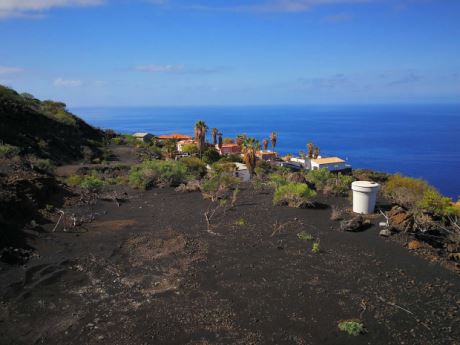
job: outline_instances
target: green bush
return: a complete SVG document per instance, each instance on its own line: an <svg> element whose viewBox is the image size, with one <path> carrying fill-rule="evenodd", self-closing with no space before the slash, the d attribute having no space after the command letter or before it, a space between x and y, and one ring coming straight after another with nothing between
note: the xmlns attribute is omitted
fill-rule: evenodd
<svg viewBox="0 0 460 345"><path fill-rule="evenodd" d="M196 144L187 144L182 146L182 152L184 153L195 154L199 152L198 148Z"/></svg>
<svg viewBox="0 0 460 345"><path fill-rule="evenodd" d="M223 162L230 162L243 163L243 160L240 154L228 154L230 155L226 155L219 159L221 160L218 161Z"/></svg>
<svg viewBox="0 0 460 345"><path fill-rule="evenodd" d="M298 239L305 241L313 241L314 239L314 237L309 233L305 231L302 231L297 234Z"/></svg>
<svg viewBox="0 0 460 345"><path fill-rule="evenodd" d="M77 175L72 175L67 178L66 183L70 186L77 186L81 188L93 191L97 191L101 189L106 183L101 179L95 175L89 175L85 176Z"/></svg>
<svg viewBox="0 0 460 345"><path fill-rule="evenodd" d="M401 206L411 210L416 208L417 204L423 199L425 193L430 187L426 181L419 179L403 176L399 174L396 174L389 177L386 183L383 187L383 192L385 196L393 202Z"/></svg>
<svg viewBox="0 0 460 345"><path fill-rule="evenodd" d="M221 174L225 173L230 174L236 171L236 165L232 162L228 162L220 160L219 161L212 164L212 170L213 170L215 174Z"/></svg>
<svg viewBox="0 0 460 345"><path fill-rule="evenodd" d="M332 173L327 169L323 168L323 169L310 170L306 176L307 181L308 181L313 184L314 184L317 190L323 190L327 185L329 180L330 180L335 177L333 173Z"/></svg>
<svg viewBox="0 0 460 345"><path fill-rule="evenodd" d="M51 160L47 159L39 159L35 161L34 160L33 165L40 170L48 173L51 174L54 172L56 167L55 166Z"/></svg>
<svg viewBox="0 0 460 345"><path fill-rule="evenodd" d="M440 194L437 190L432 187L425 190L422 199L417 203L416 208L421 211L428 213L434 216L440 217L453 216L460 216L460 210L452 205L452 198L445 197Z"/></svg>
<svg viewBox="0 0 460 345"><path fill-rule="evenodd" d="M292 182L287 184L278 186L275 191L273 199L273 203L276 205L286 205L290 207L294 207L298 208L312 205L312 200L316 197L316 192L310 189L307 184L299 183Z"/></svg>
<svg viewBox="0 0 460 345"><path fill-rule="evenodd" d="M351 185L354 180L353 176L339 174L338 176L335 176L331 178L327 181L325 187L324 185L322 189L324 193L331 193L335 195L342 196L347 196L349 193L351 189Z"/></svg>
<svg viewBox="0 0 460 345"><path fill-rule="evenodd" d="M350 335L357 336L365 331L363 323L359 320L353 319L351 320L343 320L338 323L338 328L342 331L347 333Z"/></svg>
<svg viewBox="0 0 460 345"><path fill-rule="evenodd" d="M423 180L395 174L389 177L383 188L384 195L393 202L415 213L426 213L436 217L442 217L460 215L457 208L454 207L452 203L452 199L441 195L436 189Z"/></svg>
<svg viewBox="0 0 460 345"><path fill-rule="evenodd" d="M129 181L130 185L136 188L148 189L154 186L177 186L183 183L187 182L189 176L188 173L187 167L183 162L179 161L148 160L138 165L132 167L129 174Z"/></svg>
<svg viewBox="0 0 460 345"><path fill-rule="evenodd" d="M207 164L212 164L216 162L221 158L220 155L217 150L213 148L208 148L203 154L202 160Z"/></svg>
<svg viewBox="0 0 460 345"><path fill-rule="evenodd" d="M289 182L285 177L281 175L276 173L273 173L269 175L269 182L272 187L273 185L273 188L277 188L280 186L287 185Z"/></svg>
<svg viewBox="0 0 460 345"><path fill-rule="evenodd" d="M111 142L116 145L120 145L125 144L125 142L121 136L118 136L111 138Z"/></svg>
<svg viewBox="0 0 460 345"><path fill-rule="evenodd" d="M1 144L0 147L0 158L11 158L19 154L20 153L20 149L18 147L7 144Z"/></svg>
<svg viewBox="0 0 460 345"><path fill-rule="evenodd" d="M258 160L256 163L255 172L257 176L261 176L262 177L268 175L272 170L272 166L267 162L262 160Z"/></svg>
<svg viewBox="0 0 460 345"><path fill-rule="evenodd" d="M207 172L206 164L201 160L197 157L185 157L180 160L187 168L188 173L192 179L199 179L203 177Z"/></svg>

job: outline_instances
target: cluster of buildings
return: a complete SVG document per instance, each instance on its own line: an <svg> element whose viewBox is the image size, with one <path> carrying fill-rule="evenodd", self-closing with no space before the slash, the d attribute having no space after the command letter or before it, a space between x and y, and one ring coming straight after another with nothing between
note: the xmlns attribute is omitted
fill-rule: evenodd
<svg viewBox="0 0 460 345"><path fill-rule="evenodd" d="M269 150L261 150L256 153L257 159L266 161L274 165L283 166L295 171L308 170L327 169L332 172L350 172L352 168L346 161L338 157L323 157L319 156L315 158L301 157L289 157L280 158L276 152ZM189 145L197 145L192 136L177 133L172 134L156 136L155 138L159 140L175 140L178 156L187 156L191 154L184 152L184 148ZM241 146L235 143L226 143L221 145L214 145L221 156L232 155L241 155ZM237 168L235 174L243 180L249 180L249 173L245 165L241 163L236 163ZM151 133L136 133L132 136L143 142L150 142L155 137ZM208 146L214 146L210 144Z"/></svg>

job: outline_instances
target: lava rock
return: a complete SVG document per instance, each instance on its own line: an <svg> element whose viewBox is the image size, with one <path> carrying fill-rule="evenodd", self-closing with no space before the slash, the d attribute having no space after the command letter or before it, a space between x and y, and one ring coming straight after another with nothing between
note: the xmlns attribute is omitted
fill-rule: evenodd
<svg viewBox="0 0 460 345"><path fill-rule="evenodd" d="M391 231L388 229L382 229L379 233L379 235L383 237L387 237L391 236Z"/></svg>
<svg viewBox="0 0 460 345"><path fill-rule="evenodd" d="M349 220L344 220L340 222L340 228L342 231L357 232L362 231L369 227L371 224L369 220L364 220L363 216L357 216Z"/></svg>
<svg viewBox="0 0 460 345"><path fill-rule="evenodd" d="M408 212L402 208L398 206L394 206L388 213L388 218L390 226L396 231L405 232L409 232L413 230L414 223L414 219L412 215Z"/></svg>

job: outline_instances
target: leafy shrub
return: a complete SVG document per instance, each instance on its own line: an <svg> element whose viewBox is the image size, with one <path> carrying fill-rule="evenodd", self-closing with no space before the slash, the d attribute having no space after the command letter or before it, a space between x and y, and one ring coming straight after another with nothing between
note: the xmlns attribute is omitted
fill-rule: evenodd
<svg viewBox="0 0 460 345"><path fill-rule="evenodd" d="M342 331L347 333L350 335L357 336L365 331L363 323L362 324L360 320L353 319L351 320L345 320L339 321L338 326L338 328Z"/></svg>
<svg viewBox="0 0 460 345"><path fill-rule="evenodd" d="M18 147L7 144L1 144L0 147L0 158L10 158L19 154L20 153L20 149Z"/></svg>
<svg viewBox="0 0 460 345"><path fill-rule="evenodd" d="M271 165L267 162L262 160L258 160L256 163L255 171L256 175L261 176L265 176L271 172L272 170L272 169Z"/></svg>
<svg viewBox="0 0 460 345"><path fill-rule="evenodd" d="M111 142L115 144L116 145L120 145L125 144L125 142L121 136L117 136L112 138L111 137Z"/></svg>
<svg viewBox="0 0 460 345"><path fill-rule="evenodd" d="M427 182L421 179L417 179L403 176L399 174L396 174L389 177L386 183L383 187L383 192L385 196L395 203L407 209L414 209L418 203L423 199L424 194L430 187Z"/></svg>
<svg viewBox="0 0 460 345"><path fill-rule="evenodd" d="M106 183L96 175L89 175L85 176L77 175L72 175L67 178L66 183L70 186L77 186L81 188L93 191L97 191L101 189Z"/></svg>
<svg viewBox="0 0 460 345"><path fill-rule="evenodd" d="M220 189L227 189L234 186L238 185L241 181L236 177L228 175L223 174L221 175L217 175L207 179L202 183L202 191L206 193L215 192L216 192Z"/></svg>
<svg viewBox="0 0 460 345"><path fill-rule="evenodd" d="M186 144L182 146L182 152L184 153L195 154L199 152L196 144Z"/></svg>
<svg viewBox="0 0 460 345"><path fill-rule="evenodd" d="M298 239L305 241L310 241L314 240L314 237L310 234L305 231L302 231L297 234Z"/></svg>
<svg viewBox="0 0 460 345"><path fill-rule="evenodd" d="M276 205L286 205L290 207L294 207L298 208L302 207L311 206L313 198L316 196L316 192L310 189L306 184L292 182L287 184L278 186L275 191L273 199L273 203Z"/></svg>
<svg viewBox="0 0 460 345"><path fill-rule="evenodd" d="M132 187L146 189L155 186L177 186L187 181L188 174L187 167L183 162L179 161L148 160L138 165L132 167L129 174L129 182Z"/></svg>
<svg viewBox="0 0 460 345"><path fill-rule="evenodd" d="M244 218L240 218L236 220L235 220L234 224L237 226L242 227L246 225L246 222Z"/></svg>
<svg viewBox="0 0 460 345"><path fill-rule="evenodd" d="M280 186L287 185L289 182L285 177L281 175L276 173L273 173L269 175L269 182L272 187L277 188Z"/></svg>
<svg viewBox="0 0 460 345"><path fill-rule="evenodd" d="M445 197L440 194L437 190L430 186L429 188L424 191L422 199L417 203L416 208L421 211L428 213L432 215L440 217L453 216L460 216L460 210L454 206L453 206L451 198Z"/></svg>
<svg viewBox="0 0 460 345"><path fill-rule="evenodd" d="M202 177L206 174L207 171L206 164L201 160L197 157L185 157L180 160L187 168L188 173L190 177L194 179L198 179Z"/></svg>
<svg viewBox="0 0 460 345"><path fill-rule="evenodd" d="M233 162L229 162L220 160L212 164L212 170L213 170L215 174L224 174L222 173L230 174L236 171L236 166Z"/></svg>
<svg viewBox="0 0 460 345"><path fill-rule="evenodd" d="M228 154L230 155L226 155L218 160L221 162L230 162L243 163L243 161L241 155L237 154Z"/></svg>
<svg viewBox="0 0 460 345"><path fill-rule="evenodd" d="M316 242L312 244L312 251L313 253L317 253L320 252L320 246L319 242Z"/></svg>
<svg viewBox="0 0 460 345"><path fill-rule="evenodd" d="M328 169L323 168L323 169L310 170L306 176L307 181L308 181L313 184L314 184L317 190L322 190L327 186L328 182L329 181L335 177Z"/></svg>
<svg viewBox="0 0 460 345"><path fill-rule="evenodd" d="M326 194L330 193L339 196L344 196L348 195L351 189L351 185L354 180L353 176L343 175L339 174L338 176L335 176L326 181L326 183L321 190Z"/></svg>
<svg viewBox="0 0 460 345"><path fill-rule="evenodd" d="M202 160L206 163L208 164L212 164L216 162L221 158L217 150L213 148L208 148L203 154Z"/></svg>
<svg viewBox="0 0 460 345"><path fill-rule="evenodd" d="M40 170L48 173L51 174L53 173L56 167L55 166L50 159L38 159L32 163L34 164L33 165Z"/></svg>

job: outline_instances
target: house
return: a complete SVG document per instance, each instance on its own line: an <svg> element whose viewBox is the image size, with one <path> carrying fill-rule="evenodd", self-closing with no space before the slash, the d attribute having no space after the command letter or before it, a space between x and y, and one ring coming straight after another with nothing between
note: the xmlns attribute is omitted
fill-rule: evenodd
<svg viewBox="0 0 460 345"><path fill-rule="evenodd" d="M236 154L242 153L241 152L241 148L239 145L235 144L223 144L221 148L220 149L218 145L215 146L221 155Z"/></svg>
<svg viewBox="0 0 460 345"><path fill-rule="evenodd" d="M268 150L262 150L256 152L256 157L262 160L267 161L274 160L278 157L276 152L275 152Z"/></svg>
<svg viewBox="0 0 460 345"><path fill-rule="evenodd" d="M174 133L172 134L162 135L158 136L158 139L163 140L192 140L193 138L194 137L187 135L178 133Z"/></svg>
<svg viewBox="0 0 460 345"><path fill-rule="evenodd" d="M145 142L149 142L155 137L152 134L148 133L136 133L132 135L134 136L133 137L140 141Z"/></svg>
<svg viewBox="0 0 460 345"><path fill-rule="evenodd" d="M330 171L339 171L346 170L351 168L351 166L347 164L346 163L345 161L338 157L326 157L324 158L311 159L310 162L312 171L313 170L321 169L325 168L329 170Z"/></svg>
<svg viewBox="0 0 460 345"><path fill-rule="evenodd" d="M311 160L307 158L305 158L291 157L289 161L291 163L299 166L306 170L310 170L311 168Z"/></svg>
<svg viewBox="0 0 460 345"><path fill-rule="evenodd" d="M195 145L196 147L196 143L195 140L180 140L179 142L178 140L176 147L177 147L177 151L181 153L183 152L183 148L188 145Z"/></svg>

